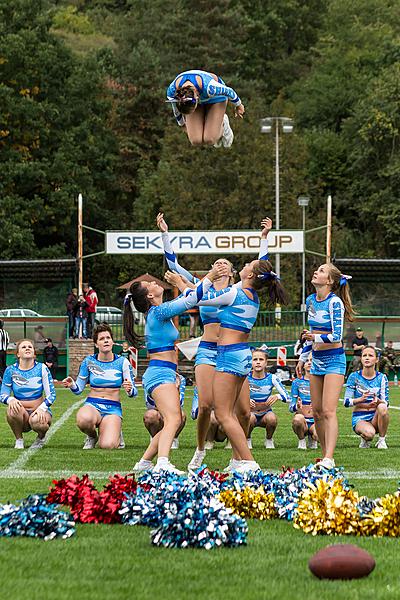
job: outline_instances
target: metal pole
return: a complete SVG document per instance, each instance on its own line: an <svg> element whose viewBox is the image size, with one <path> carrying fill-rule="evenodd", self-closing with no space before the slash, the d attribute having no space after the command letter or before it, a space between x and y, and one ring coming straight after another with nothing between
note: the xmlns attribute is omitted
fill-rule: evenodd
<svg viewBox="0 0 400 600"><path fill-rule="evenodd" d="M332 198L329 194L327 201L327 224L326 247L326 263L330 264L331 260L331 244L332 222Z"/></svg>
<svg viewBox="0 0 400 600"><path fill-rule="evenodd" d="M78 258L78 293L82 295L83 268L83 221L82 217L83 209L83 201L82 194L79 194L78 197Z"/></svg>
<svg viewBox="0 0 400 600"><path fill-rule="evenodd" d="M280 223L280 183L279 160L279 120L275 119L276 136L276 140L275 175L275 206L276 226L275 228L279 237ZM279 278L280 276L280 254L276 253L275 270Z"/></svg>
<svg viewBox="0 0 400 600"><path fill-rule="evenodd" d="M306 285L305 280L305 256L306 258L305 249L305 206L303 206L303 242L302 265L302 307L301 305L303 323L303 327L305 327L306 308L305 299L305 289Z"/></svg>

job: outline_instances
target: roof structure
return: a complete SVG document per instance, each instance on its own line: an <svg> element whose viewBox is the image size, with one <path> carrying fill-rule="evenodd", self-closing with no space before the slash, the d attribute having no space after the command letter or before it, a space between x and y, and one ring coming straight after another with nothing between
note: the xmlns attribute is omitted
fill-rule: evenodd
<svg viewBox="0 0 400 600"><path fill-rule="evenodd" d="M33 282L35 283L40 282L61 281L74 278L76 273L77 265L76 259L71 258L69 259L46 259L24 260L4 260L0 261L0 279L7 281Z"/></svg>
<svg viewBox="0 0 400 600"><path fill-rule="evenodd" d="M124 290L128 289L131 285L132 283L136 282L140 282L144 281L149 282L155 281L155 282L166 290L170 290L174 287L167 283L148 273L146 273L120 286L118 286L118 289Z"/></svg>
<svg viewBox="0 0 400 600"><path fill-rule="evenodd" d="M353 258L336 258L334 262L341 272L350 274L357 283L388 283L392 284L396 283L400 283L400 259L375 259Z"/></svg>

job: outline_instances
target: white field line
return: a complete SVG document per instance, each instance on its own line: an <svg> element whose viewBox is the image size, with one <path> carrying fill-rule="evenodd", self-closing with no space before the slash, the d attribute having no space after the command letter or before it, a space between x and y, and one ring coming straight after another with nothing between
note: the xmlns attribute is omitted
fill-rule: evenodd
<svg viewBox="0 0 400 600"><path fill-rule="evenodd" d="M81 476L87 473L91 479L106 479L111 476L115 475L115 471L111 471L63 470L48 471L44 470L29 470L17 469L12 470L7 470L0 471L0 479L57 479L66 478L75 475ZM400 470L384 469L379 469L375 471L345 471L344 474L349 481L360 479L367 480L400 480Z"/></svg>
<svg viewBox="0 0 400 600"><path fill-rule="evenodd" d="M39 448L29 448L24 452L6 468L0 471L0 478L8 477L8 474L12 474L16 472L22 472L22 469L33 455L41 449ZM85 400L81 399L69 407L62 415L49 429L45 438L45 445L64 424L78 407L83 404Z"/></svg>

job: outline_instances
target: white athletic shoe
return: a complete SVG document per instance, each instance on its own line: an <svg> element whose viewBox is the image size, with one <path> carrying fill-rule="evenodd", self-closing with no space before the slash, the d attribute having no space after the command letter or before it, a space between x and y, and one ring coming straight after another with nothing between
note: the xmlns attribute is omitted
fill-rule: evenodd
<svg viewBox="0 0 400 600"><path fill-rule="evenodd" d="M98 440L98 436L92 437L87 435L86 438L85 442L83 446L83 450L87 450L94 449Z"/></svg>
<svg viewBox="0 0 400 600"><path fill-rule="evenodd" d="M24 449L24 442L23 438L19 438L15 440L15 443L14 448L17 449Z"/></svg>
<svg viewBox="0 0 400 600"><path fill-rule="evenodd" d="M228 115L225 112L223 120L223 132L221 137L214 145L214 147L218 148L222 146L226 148L231 146L233 142L234 136L232 129L231 129Z"/></svg>
<svg viewBox="0 0 400 600"><path fill-rule="evenodd" d="M376 444L376 448L381 449L388 449L385 438L381 437L380 437L377 442Z"/></svg>
<svg viewBox="0 0 400 600"><path fill-rule="evenodd" d="M238 466L234 469L235 471L241 474L245 474L260 471L258 470L262 470L256 461L250 461L242 460Z"/></svg>
<svg viewBox="0 0 400 600"><path fill-rule="evenodd" d="M173 443L172 441L171 449L173 449L174 450L179 448L179 440L178 438L174 438Z"/></svg>
<svg viewBox="0 0 400 600"><path fill-rule="evenodd" d="M234 139L234 135L230 125L229 118L227 114L225 112L223 120L223 134L221 140L222 142L222 146L225 148L231 147Z"/></svg>
<svg viewBox="0 0 400 600"><path fill-rule="evenodd" d="M334 468L335 468L335 463L334 459L324 458L316 465L317 467L324 468L330 470Z"/></svg>
<svg viewBox="0 0 400 600"><path fill-rule="evenodd" d="M307 445L307 447L310 449L318 449L318 441L313 439L310 435L308 438Z"/></svg>
<svg viewBox="0 0 400 600"><path fill-rule="evenodd" d="M232 449L231 442L228 440L224 448L225 449L230 449L230 450Z"/></svg>
<svg viewBox="0 0 400 600"><path fill-rule="evenodd" d="M267 439L266 437L264 444L265 448L268 449L275 449L275 447L273 439Z"/></svg>
<svg viewBox="0 0 400 600"><path fill-rule="evenodd" d="M247 438L247 444L249 449L252 449L252 442L251 438Z"/></svg>
<svg viewBox="0 0 400 600"><path fill-rule="evenodd" d="M359 446L359 448L365 449L370 448L371 444L371 442L366 440L363 438L361 438Z"/></svg>
<svg viewBox="0 0 400 600"><path fill-rule="evenodd" d="M122 432L121 430L120 436L120 440L119 444L118 449L124 449L126 445L125 444L124 437Z"/></svg>
<svg viewBox="0 0 400 600"><path fill-rule="evenodd" d="M150 460L140 459L134 466L132 471L136 474L149 470L153 469L153 464Z"/></svg>
<svg viewBox="0 0 400 600"><path fill-rule="evenodd" d="M212 450L214 447L214 442L210 441L206 441L204 447L205 450Z"/></svg>
<svg viewBox="0 0 400 600"><path fill-rule="evenodd" d="M299 439L298 443L298 447L296 447L300 450L306 450L307 448L306 440L304 439Z"/></svg>
<svg viewBox="0 0 400 600"><path fill-rule="evenodd" d="M154 473L158 473L162 471L167 471L178 475L182 475L186 472L180 470L174 465L168 461L160 463L158 461L153 470Z"/></svg>
<svg viewBox="0 0 400 600"><path fill-rule="evenodd" d="M44 446L45 442L45 439L38 436L31 445L30 448L33 449L40 449Z"/></svg>
<svg viewBox="0 0 400 600"><path fill-rule="evenodd" d="M188 470L193 471L201 467L204 461L206 455L206 451L204 450L200 450L196 448L195 452L189 464L188 465Z"/></svg>

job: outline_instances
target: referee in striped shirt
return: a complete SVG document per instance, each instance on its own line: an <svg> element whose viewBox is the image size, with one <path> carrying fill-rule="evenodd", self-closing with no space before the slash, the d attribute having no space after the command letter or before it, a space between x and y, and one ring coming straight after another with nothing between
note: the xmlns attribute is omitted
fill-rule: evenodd
<svg viewBox="0 0 400 600"><path fill-rule="evenodd" d="M0 380L2 379L4 372L6 368L6 355L7 349L9 342L9 336L8 332L4 330L4 322L0 319Z"/></svg>

